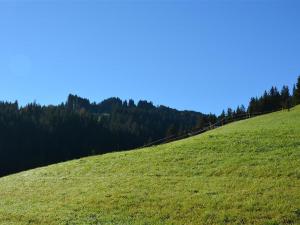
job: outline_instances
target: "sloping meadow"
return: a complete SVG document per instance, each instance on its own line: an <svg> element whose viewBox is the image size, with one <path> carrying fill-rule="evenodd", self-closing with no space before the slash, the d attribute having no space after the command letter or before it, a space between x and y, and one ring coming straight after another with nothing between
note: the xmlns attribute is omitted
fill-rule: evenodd
<svg viewBox="0 0 300 225"><path fill-rule="evenodd" d="M201 135L159 146L124 152L111 153L99 156L89 157L36 169L5 177L0 179L0 224L146 224L265 224L300 224L300 106L288 111L283 111L233 123Z"/></svg>

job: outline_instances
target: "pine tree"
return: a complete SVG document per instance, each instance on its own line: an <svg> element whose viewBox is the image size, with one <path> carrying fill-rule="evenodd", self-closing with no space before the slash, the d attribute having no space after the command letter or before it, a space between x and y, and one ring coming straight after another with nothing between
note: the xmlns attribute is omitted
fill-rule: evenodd
<svg viewBox="0 0 300 225"><path fill-rule="evenodd" d="M293 87L292 98L292 105L295 106L296 104L296 86L294 83Z"/></svg>
<svg viewBox="0 0 300 225"><path fill-rule="evenodd" d="M282 90L281 91L281 105L283 109L289 109L291 105L291 98L288 86L283 86Z"/></svg>
<svg viewBox="0 0 300 225"><path fill-rule="evenodd" d="M295 105L300 104L300 76L298 76L297 82L295 87L293 95L294 101L294 103Z"/></svg>
<svg viewBox="0 0 300 225"><path fill-rule="evenodd" d="M277 89L276 87L272 87L270 90L270 110L272 111L277 110L281 108L281 98L280 94Z"/></svg>
<svg viewBox="0 0 300 225"><path fill-rule="evenodd" d="M230 108L228 108L227 111L227 117L229 120L233 119L233 110Z"/></svg>
<svg viewBox="0 0 300 225"><path fill-rule="evenodd" d="M245 115L244 114L246 113L246 109L244 105L243 104L240 106L241 114Z"/></svg>
<svg viewBox="0 0 300 225"><path fill-rule="evenodd" d="M256 98L252 97L249 104L248 108L248 112L250 115L256 113L260 111L259 106L259 101L257 97Z"/></svg>
<svg viewBox="0 0 300 225"><path fill-rule="evenodd" d="M221 120L221 124L222 126L225 122L226 115L224 110L223 110L218 119L219 119L220 122Z"/></svg>
<svg viewBox="0 0 300 225"><path fill-rule="evenodd" d="M222 110L222 112L219 117L219 119L224 119L226 115L224 110Z"/></svg>
<svg viewBox="0 0 300 225"><path fill-rule="evenodd" d="M135 107L135 105L134 100L130 99L128 103L128 107Z"/></svg>

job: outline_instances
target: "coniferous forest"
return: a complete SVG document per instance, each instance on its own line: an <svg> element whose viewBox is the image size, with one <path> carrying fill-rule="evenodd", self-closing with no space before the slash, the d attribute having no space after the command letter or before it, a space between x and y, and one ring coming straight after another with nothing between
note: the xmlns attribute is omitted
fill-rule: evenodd
<svg viewBox="0 0 300 225"><path fill-rule="evenodd" d="M234 109L229 108L220 115L207 114L191 111L180 111L164 106L155 106L150 102L142 100L136 103L132 100L124 101L118 98L110 98L98 103L91 102L87 99L74 95L69 95L66 102L56 106L42 106L33 102L21 108L17 102L0 102L0 176L36 167L86 156L136 148L142 146L158 139L174 135L180 135L189 131L203 128L209 124L215 123L218 119L234 118L244 114L266 113L272 111L290 108L295 105L300 104L300 75L291 92L287 86L283 86L280 90L276 87L272 87L269 91L265 91L261 97L252 97L247 108L242 105Z"/></svg>

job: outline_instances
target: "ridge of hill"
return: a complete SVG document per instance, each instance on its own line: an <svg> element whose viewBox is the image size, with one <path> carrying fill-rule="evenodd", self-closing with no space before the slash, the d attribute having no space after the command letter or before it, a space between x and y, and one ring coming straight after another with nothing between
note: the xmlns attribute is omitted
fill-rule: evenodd
<svg viewBox="0 0 300 225"><path fill-rule="evenodd" d="M87 99L74 95L70 94L66 102L56 106L52 105L44 106L34 103L29 104L24 107L20 107L18 103L0 102L0 177L10 174L56 163L93 155L97 155L110 152L122 150L127 150L139 147L166 136L173 135L179 135L190 130L202 128L209 123L214 123L218 118L214 115L208 115L192 111L181 111L164 106L155 106L150 102L142 100L136 103L132 100L124 101L118 98L110 98L98 103L91 102Z"/></svg>

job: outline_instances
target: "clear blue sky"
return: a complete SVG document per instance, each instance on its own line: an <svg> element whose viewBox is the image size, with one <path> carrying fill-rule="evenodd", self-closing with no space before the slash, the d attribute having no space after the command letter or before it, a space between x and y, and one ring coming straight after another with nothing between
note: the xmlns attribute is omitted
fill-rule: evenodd
<svg viewBox="0 0 300 225"><path fill-rule="evenodd" d="M250 97L259 95L272 85L281 86L285 84L292 85L300 73L300 4L295 1L282 0L240 1L213 1L129 0L66 1L60 0L39 1L19 0L0 0L0 99L12 101L17 100L22 104L34 101L43 104L56 104L65 101L68 94L73 93L98 102L108 97L117 96L123 99L144 99L153 101L156 105L161 104L180 109L189 109L204 112L220 113L223 108L235 107L239 104L247 104Z"/></svg>

